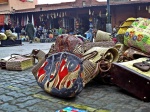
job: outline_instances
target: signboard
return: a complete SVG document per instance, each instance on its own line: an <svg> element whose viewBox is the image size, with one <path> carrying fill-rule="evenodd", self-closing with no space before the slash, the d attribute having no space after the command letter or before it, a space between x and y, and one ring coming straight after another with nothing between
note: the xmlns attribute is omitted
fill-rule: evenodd
<svg viewBox="0 0 150 112"><path fill-rule="evenodd" d="M0 0L0 4L8 4L8 0Z"/></svg>
<svg viewBox="0 0 150 112"><path fill-rule="evenodd" d="M0 25L4 25L4 15L0 15Z"/></svg>

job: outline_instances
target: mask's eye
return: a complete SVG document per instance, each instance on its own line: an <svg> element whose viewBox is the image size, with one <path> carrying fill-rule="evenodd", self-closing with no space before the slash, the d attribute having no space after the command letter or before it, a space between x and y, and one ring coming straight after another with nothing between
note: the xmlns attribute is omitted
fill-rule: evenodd
<svg viewBox="0 0 150 112"><path fill-rule="evenodd" d="M76 66L77 66L77 62L74 60L69 61L71 62L67 62L69 63L68 66L68 70L71 71L75 70Z"/></svg>

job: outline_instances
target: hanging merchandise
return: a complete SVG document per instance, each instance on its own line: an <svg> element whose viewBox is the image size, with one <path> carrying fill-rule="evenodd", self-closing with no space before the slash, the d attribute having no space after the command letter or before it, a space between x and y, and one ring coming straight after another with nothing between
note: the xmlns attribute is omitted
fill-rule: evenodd
<svg viewBox="0 0 150 112"><path fill-rule="evenodd" d="M39 17L40 23L41 21L41 14Z"/></svg>
<svg viewBox="0 0 150 112"><path fill-rule="evenodd" d="M19 17L17 17L17 25L19 25Z"/></svg>
<svg viewBox="0 0 150 112"><path fill-rule="evenodd" d="M150 7L149 5L148 12L149 14L150 12Z"/></svg>
<svg viewBox="0 0 150 112"><path fill-rule="evenodd" d="M51 13L50 15L51 19L53 19L53 15Z"/></svg>
<svg viewBox="0 0 150 112"><path fill-rule="evenodd" d="M79 27L79 19L76 19L75 25L77 30Z"/></svg>
<svg viewBox="0 0 150 112"><path fill-rule="evenodd" d="M91 15L91 10L89 8L89 15Z"/></svg>
<svg viewBox="0 0 150 112"><path fill-rule="evenodd" d="M34 16L32 14L32 23L34 27Z"/></svg>
<svg viewBox="0 0 150 112"><path fill-rule="evenodd" d="M59 17L61 17L61 13L60 11Z"/></svg>
<svg viewBox="0 0 150 112"><path fill-rule="evenodd" d="M76 31L76 18L74 16L74 28Z"/></svg>
<svg viewBox="0 0 150 112"><path fill-rule="evenodd" d="M99 15L101 18L101 12L100 10Z"/></svg>
<svg viewBox="0 0 150 112"><path fill-rule="evenodd" d="M77 18L76 20L76 26L80 25L79 24L79 20Z"/></svg>
<svg viewBox="0 0 150 112"><path fill-rule="evenodd" d="M139 11L140 9L140 5L138 9Z"/></svg>
<svg viewBox="0 0 150 112"><path fill-rule="evenodd" d="M63 18L63 27L65 27L65 18Z"/></svg>
<svg viewBox="0 0 150 112"><path fill-rule="evenodd" d="M89 21L92 22L92 17L91 18L90 16Z"/></svg>
<svg viewBox="0 0 150 112"><path fill-rule="evenodd" d="M148 10L148 7L146 5L146 10Z"/></svg>
<svg viewBox="0 0 150 112"><path fill-rule="evenodd" d="M27 14L27 22L26 20L27 23L25 24L28 24L29 18Z"/></svg>
<svg viewBox="0 0 150 112"><path fill-rule="evenodd" d="M26 21L26 16L24 16L24 26L25 26L27 22Z"/></svg>
<svg viewBox="0 0 150 112"><path fill-rule="evenodd" d="M43 20L43 14L40 16L42 16L41 19L42 22Z"/></svg>
<svg viewBox="0 0 150 112"><path fill-rule="evenodd" d="M52 28L52 26L50 22L49 27L51 30Z"/></svg>
<svg viewBox="0 0 150 112"><path fill-rule="evenodd" d="M94 11L93 10L92 15L94 15Z"/></svg>
<svg viewBox="0 0 150 112"><path fill-rule="evenodd" d="M65 17L67 15L65 11Z"/></svg>
<svg viewBox="0 0 150 112"><path fill-rule="evenodd" d="M6 25L10 25L11 24L10 15L5 15L5 19L4 22Z"/></svg>
<svg viewBox="0 0 150 112"><path fill-rule="evenodd" d="M22 15L21 22L21 26L24 26L24 19Z"/></svg>
<svg viewBox="0 0 150 112"><path fill-rule="evenodd" d="M66 16L65 15L64 11L63 13L62 11L62 17Z"/></svg>
<svg viewBox="0 0 150 112"><path fill-rule="evenodd" d="M54 18L56 18L56 13L54 13Z"/></svg>
<svg viewBox="0 0 150 112"><path fill-rule="evenodd" d="M14 27L16 23L16 16L13 17L14 21Z"/></svg>
<svg viewBox="0 0 150 112"><path fill-rule="evenodd" d="M49 19L49 14L47 14L47 19Z"/></svg>
<svg viewBox="0 0 150 112"><path fill-rule="evenodd" d="M54 13L51 14L51 15L53 19L55 18Z"/></svg>
<svg viewBox="0 0 150 112"><path fill-rule="evenodd" d="M8 24L11 25L12 24L11 19L9 14L8 16Z"/></svg>
<svg viewBox="0 0 150 112"><path fill-rule="evenodd" d="M47 22L47 15L45 14L43 18L45 22L46 20Z"/></svg>
<svg viewBox="0 0 150 112"><path fill-rule="evenodd" d="M4 22L7 26L8 24L8 15L5 15L5 19Z"/></svg>

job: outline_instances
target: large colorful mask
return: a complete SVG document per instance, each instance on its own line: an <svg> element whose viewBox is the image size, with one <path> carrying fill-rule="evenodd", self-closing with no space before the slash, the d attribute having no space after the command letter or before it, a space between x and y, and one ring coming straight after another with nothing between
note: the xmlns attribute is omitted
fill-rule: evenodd
<svg viewBox="0 0 150 112"><path fill-rule="evenodd" d="M53 54L52 55L48 57L41 67L39 69L37 73L36 79L37 77L37 82L41 88L42 88L47 92L53 95L60 97L65 97L63 98L69 97L73 97L78 94L82 91L84 84L83 86L83 81L81 77L83 75L83 71L82 60L73 54L66 52L61 52Z"/></svg>

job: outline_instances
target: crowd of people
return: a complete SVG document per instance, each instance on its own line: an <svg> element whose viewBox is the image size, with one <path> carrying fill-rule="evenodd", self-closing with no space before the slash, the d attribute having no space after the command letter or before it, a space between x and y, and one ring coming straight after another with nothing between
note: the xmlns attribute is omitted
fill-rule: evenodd
<svg viewBox="0 0 150 112"><path fill-rule="evenodd" d="M34 39L35 38L43 39L46 38L53 38L53 37L58 35L61 34L65 34L68 32L63 28L59 27L59 29L53 28L54 29L47 28L44 26L40 26L36 27L38 26L35 27L31 22L32 21L28 21L28 24L25 26L21 26L17 24L15 27L11 25L6 25L6 24L2 27L0 28L0 32L3 33L5 33L6 30L11 30L12 33L16 33L17 35L17 39L21 39L29 41L31 44Z"/></svg>
<svg viewBox="0 0 150 112"><path fill-rule="evenodd" d="M17 39L21 39L29 41L31 43L33 42L34 38L43 39L56 37L61 34L66 34L81 35L86 38L92 42L93 42L93 39L96 35L95 36L96 30L94 30L91 26L88 31L84 32L83 33L82 29L78 29L74 30L75 29L71 28L69 30L62 27L57 28L59 29L53 28L54 29L47 28L44 26L38 26L38 27L33 25L30 20L29 22L28 20L28 24L25 26L16 25L15 27L6 25L5 26L1 28L1 32L5 32L7 30L11 30L13 34L14 33L17 33Z"/></svg>

